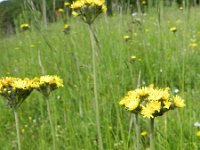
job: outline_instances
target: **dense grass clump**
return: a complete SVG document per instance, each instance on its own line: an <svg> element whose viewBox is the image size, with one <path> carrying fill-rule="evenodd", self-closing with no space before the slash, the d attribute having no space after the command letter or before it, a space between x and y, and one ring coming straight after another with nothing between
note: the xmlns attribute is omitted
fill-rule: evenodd
<svg viewBox="0 0 200 150"><path fill-rule="evenodd" d="M157 117L155 121L155 149L162 150L187 149L196 150L200 148L199 137L195 135L199 128L194 126L194 122L200 122L199 108L200 91L199 93L200 81L200 44L200 24L198 20L200 16L199 10L194 8L189 11L186 9L180 10L176 8L163 8L159 17L157 10L151 9L144 15L117 14L112 17L108 17L103 15L94 21L95 32L98 38L99 48L96 54L96 67L100 121L100 125L104 149L109 150L134 149L135 145L135 128L131 125L134 121L131 114L119 106L120 99L129 91L139 87L151 84L161 87L169 87L174 95L178 94L185 99L186 107L180 110L176 110L168 113L164 116ZM30 25L30 30L18 32L14 35L8 38L4 38L0 39L0 49L1 53L0 66L0 76L14 76L22 78L28 77L31 78L46 74L55 74L60 76L63 80L64 87L56 91L49 97L51 112L51 119L54 130L56 146L60 150L80 150L78 149L93 150L98 148L98 138L95 117L95 108L93 90L93 84L92 59L89 35L87 25L77 19L71 18L67 21L71 28L67 33L63 32L63 25L62 20L48 26L48 28L39 30ZM21 144L22 149L46 150L52 148L52 144L51 127L49 126L48 113L46 109L46 103L38 92L33 91L31 94L18 110L20 122L20 128ZM4 99L0 97L0 143L2 148L6 150L16 149L16 142L15 138L14 119L7 107ZM143 117L139 117L139 121L141 125L140 130L148 133L146 134L141 134L140 147L144 149L149 147L149 123Z"/></svg>

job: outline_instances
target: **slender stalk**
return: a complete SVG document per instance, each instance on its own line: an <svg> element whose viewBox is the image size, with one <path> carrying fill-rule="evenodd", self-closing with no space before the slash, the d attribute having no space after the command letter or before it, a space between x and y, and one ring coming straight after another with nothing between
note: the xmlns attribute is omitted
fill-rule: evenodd
<svg viewBox="0 0 200 150"><path fill-rule="evenodd" d="M103 150L103 144L101 132L100 125L100 119L99 110L98 95L97 86L96 71L96 55L95 46L99 46L97 45L95 45L95 38L96 40L95 34L91 23L90 25L89 23L88 28L89 26L90 39L92 51L92 61L93 77L93 87L94 85L93 89L94 91L95 107L96 121L97 130L98 134L98 144L99 150Z"/></svg>
<svg viewBox="0 0 200 150"><path fill-rule="evenodd" d="M135 116L135 122L136 136L136 150L140 150L140 145L139 141L140 137L139 134L140 136L139 122L138 117L138 113L136 113Z"/></svg>
<svg viewBox="0 0 200 150"><path fill-rule="evenodd" d="M150 123L150 149L153 150L154 150L154 118L151 118Z"/></svg>
<svg viewBox="0 0 200 150"><path fill-rule="evenodd" d="M16 128L17 138L18 150L21 150L21 145L20 138L19 125L19 120L18 113L16 109L14 109L14 114L15 118Z"/></svg>
<svg viewBox="0 0 200 150"><path fill-rule="evenodd" d="M45 97L46 102L47 106L48 117L50 125L52 138L53 142L53 150L56 150L56 144L55 133L52 120L51 117L50 107L49 98L47 97Z"/></svg>

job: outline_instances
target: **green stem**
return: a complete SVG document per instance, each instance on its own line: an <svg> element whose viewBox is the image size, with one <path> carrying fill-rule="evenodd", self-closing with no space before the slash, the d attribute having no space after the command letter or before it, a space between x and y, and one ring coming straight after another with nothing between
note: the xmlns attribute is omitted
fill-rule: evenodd
<svg viewBox="0 0 200 150"><path fill-rule="evenodd" d="M49 98L47 97L45 97L46 102L47 106L48 117L50 125L52 138L53 142L53 150L56 150L56 145L55 134L53 124L51 117L50 107Z"/></svg>
<svg viewBox="0 0 200 150"><path fill-rule="evenodd" d="M94 86L93 88L94 92L95 106L96 122L98 137L98 144L99 150L103 150L103 144L101 132L100 125L100 121L99 108L98 97L97 86L96 71L96 55L95 46L98 46L94 44L96 43L95 42L94 31L92 27L92 24L89 24L88 28L89 26L90 39L92 51L92 61L93 77L93 86Z"/></svg>
<svg viewBox="0 0 200 150"><path fill-rule="evenodd" d="M154 150L154 118L151 118L150 123L150 150Z"/></svg>
<svg viewBox="0 0 200 150"><path fill-rule="evenodd" d="M138 117L138 113L136 113L135 116L135 121L136 135L136 150L139 150L140 149L139 140L140 136L138 135L140 135L139 122Z"/></svg>
<svg viewBox="0 0 200 150"><path fill-rule="evenodd" d="M14 114L15 118L16 128L17 138L18 150L21 150L21 145L20 138L19 125L19 120L18 113L16 109L14 109Z"/></svg>

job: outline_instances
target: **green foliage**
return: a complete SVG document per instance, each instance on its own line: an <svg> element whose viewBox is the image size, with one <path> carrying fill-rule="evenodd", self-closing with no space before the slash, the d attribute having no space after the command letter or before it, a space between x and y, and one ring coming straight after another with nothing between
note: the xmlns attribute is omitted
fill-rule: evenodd
<svg viewBox="0 0 200 150"><path fill-rule="evenodd" d="M119 106L118 102L128 91L134 89L139 85L147 85L153 83L157 86L162 87L169 86L173 92L177 88L180 94L185 100L186 106L183 110L170 112L165 116L157 117L155 121L155 143L156 149L163 150L183 149L196 150L200 148L199 139L195 134L198 129L193 126L194 122L200 121L199 106L200 67L199 69L200 49L199 44L200 36L198 32L200 31L200 25L198 19L200 15L198 8L191 9L189 15L187 9L180 10L174 7L172 8L163 8L160 15L161 19L159 25L157 10L153 8L149 10L147 16L116 15L112 17L102 16L95 23L98 38L100 45L100 49L97 54L97 82L99 94L100 120L104 148L109 150L134 149L135 141L134 135L135 129L133 126L129 131L129 127L131 115ZM0 39L0 50L2 54L0 61L0 76L34 77L42 74L42 70L41 63L47 74L58 74L64 81L64 87L54 92L49 98L53 124L55 128L56 136L57 149L62 149L77 150L81 149L92 150L97 149L97 131L95 123L95 117L91 61L91 53L89 41L89 36L86 24L82 23L77 19L72 18L67 21L70 26L70 31L67 35L62 32L63 28L63 21L49 25L47 29L38 31L34 29L21 32L12 37ZM19 109L20 130L22 149L39 149L44 150L52 148L51 130L47 116L46 103L37 92L32 92L28 98ZM5 100L0 97L0 144L5 150L16 149L14 122L12 114L5 105ZM149 131L149 122L140 117L141 130ZM148 135L140 140L140 144L143 149L149 147ZM170 31L170 28L175 26L177 29L176 33ZM123 35L127 35L131 38L124 40ZM191 42L196 42L197 46L191 46ZM133 54L137 59L132 59Z"/></svg>

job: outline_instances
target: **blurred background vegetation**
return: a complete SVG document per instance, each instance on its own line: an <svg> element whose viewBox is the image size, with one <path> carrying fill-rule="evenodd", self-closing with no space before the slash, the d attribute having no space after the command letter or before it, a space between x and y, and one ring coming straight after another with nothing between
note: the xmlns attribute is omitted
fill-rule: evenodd
<svg viewBox="0 0 200 150"><path fill-rule="evenodd" d="M73 0L3 0L0 4L0 23L1 35L9 35L15 33L15 27L22 23L26 22L37 27L41 25L38 21L42 20L41 21L43 22L45 26L49 23L56 22L58 15L59 17L59 13L58 9L61 8L66 8L63 3L68 2L72 4ZM200 3L200 0L106 0L106 4L108 9L107 13L108 15L112 15L119 12L125 12L132 13L137 12L139 11L144 12L148 10L148 8L155 7L159 6L157 5L162 5L168 7L176 6L179 7L199 7ZM69 13L66 14L70 14L71 11L69 7L64 11Z"/></svg>

